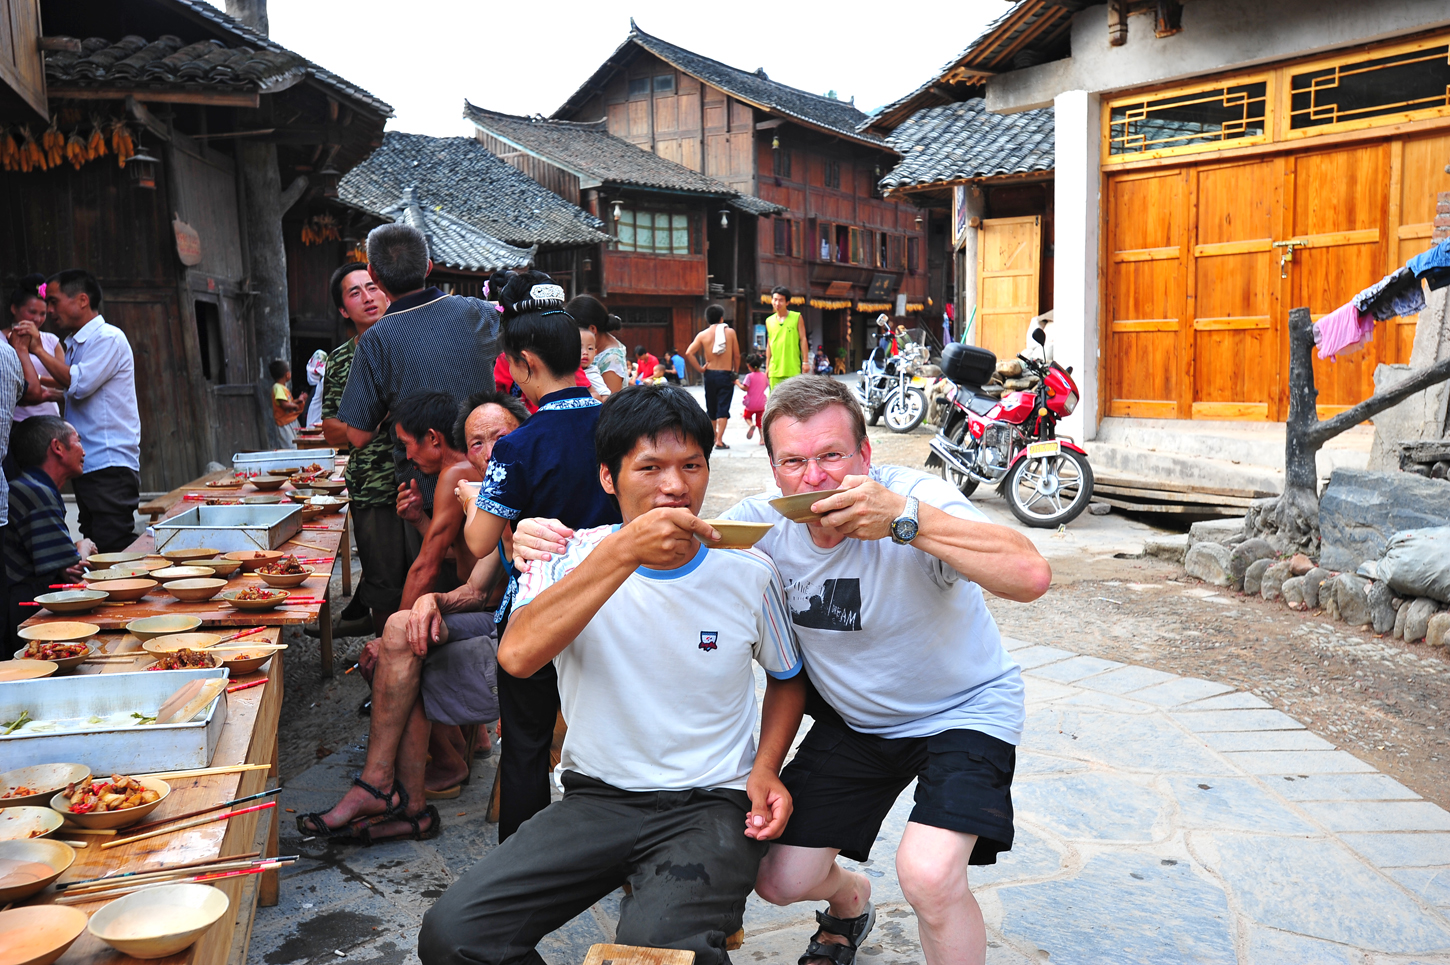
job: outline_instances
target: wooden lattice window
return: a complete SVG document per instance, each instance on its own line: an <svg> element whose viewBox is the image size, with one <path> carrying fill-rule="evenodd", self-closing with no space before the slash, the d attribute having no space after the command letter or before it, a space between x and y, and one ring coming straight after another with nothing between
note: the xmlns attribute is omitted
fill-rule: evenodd
<svg viewBox="0 0 1450 965"><path fill-rule="evenodd" d="M1266 80L1258 80L1185 92L1174 92L1114 103L1110 108L1108 142L1109 156L1133 155L1168 149L1194 148L1263 137L1266 130L1268 98Z"/></svg>
<svg viewBox="0 0 1450 965"><path fill-rule="evenodd" d="M692 253L692 235L689 216L683 213L677 213L621 209L617 225L617 249L623 251L650 252L671 255L688 255Z"/></svg>
<svg viewBox="0 0 1450 965"><path fill-rule="evenodd" d="M1450 106L1450 45L1442 45L1320 67L1290 74L1290 130L1300 130Z"/></svg>

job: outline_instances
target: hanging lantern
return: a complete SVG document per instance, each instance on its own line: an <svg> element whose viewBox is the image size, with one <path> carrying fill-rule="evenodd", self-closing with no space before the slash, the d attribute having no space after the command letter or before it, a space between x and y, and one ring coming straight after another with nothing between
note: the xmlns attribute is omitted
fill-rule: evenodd
<svg viewBox="0 0 1450 965"><path fill-rule="evenodd" d="M156 175L161 160L143 152L131 156L127 161L125 166L129 173L132 183L141 188L155 190L156 186Z"/></svg>
<svg viewBox="0 0 1450 965"><path fill-rule="evenodd" d="M330 163L317 173L322 189L323 195L328 198L337 198L339 181L342 173L337 170Z"/></svg>

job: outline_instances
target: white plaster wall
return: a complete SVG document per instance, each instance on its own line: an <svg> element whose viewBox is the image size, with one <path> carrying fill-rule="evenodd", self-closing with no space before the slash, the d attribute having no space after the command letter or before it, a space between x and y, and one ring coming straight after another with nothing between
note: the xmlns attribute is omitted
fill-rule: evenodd
<svg viewBox="0 0 1450 965"><path fill-rule="evenodd" d="M1450 24L1450 2L1438 0L1194 0L1183 5L1182 32L1163 38L1154 37L1154 17L1146 14L1130 16L1127 42L1118 48L1108 45L1107 4L1092 5L1075 16L1072 28L1072 57L993 77L986 86L986 108L1004 114L1048 105L1063 91L1080 90L1101 94L1152 84L1175 81L1387 39Z"/></svg>
<svg viewBox="0 0 1450 965"><path fill-rule="evenodd" d="M1098 429L1099 367L1098 274L1100 190L1099 163L1100 97L1087 91L1075 90L1058 94L1054 99L1056 156L1055 199L1056 232L1054 276L1054 318L1052 336L1056 360L1063 366L1073 365L1073 377L1082 395L1076 411L1064 422L1062 431L1082 441L1095 438Z"/></svg>

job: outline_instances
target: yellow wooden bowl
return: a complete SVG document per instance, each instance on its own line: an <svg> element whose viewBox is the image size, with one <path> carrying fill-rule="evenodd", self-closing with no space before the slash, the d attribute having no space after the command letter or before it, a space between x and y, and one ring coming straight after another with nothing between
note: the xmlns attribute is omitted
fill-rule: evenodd
<svg viewBox="0 0 1450 965"><path fill-rule="evenodd" d="M188 565L207 568L211 570L213 575L218 578L229 579L242 569L241 561L220 557L212 559L197 560Z"/></svg>
<svg viewBox="0 0 1450 965"><path fill-rule="evenodd" d="M35 602L42 604L49 611L58 614L83 613L94 609L107 599L108 593L98 590L81 590L69 589L42 594L35 597Z"/></svg>
<svg viewBox="0 0 1450 965"><path fill-rule="evenodd" d="M97 581L88 583L88 588L105 592L110 600L116 602L132 602L137 601L158 585L158 580L149 578L135 577L121 579Z"/></svg>
<svg viewBox="0 0 1450 965"><path fill-rule="evenodd" d="M222 550L215 548L180 548L163 551L160 555L173 564L182 564L197 559L216 557Z"/></svg>
<svg viewBox="0 0 1450 965"><path fill-rule="evenodd" d="M18 637L27 641L37 640L51 642L66 642L78 640L93 636L100 631L99 626L85 622L65 621L56 621L19 628L16 632Z"/></svg>
<svg viewBox="0 0 1450 965"><path fill-rule="evenodd" d="M92 935L126 955L143 959L154 959L173 955L191 946L229 910L230 902L225 893L207 884L182 883L146 889L116 899L91 915L88 928Z"/></svg>
<svg viewBox="0 0 1450 965"><path fill-rule="evenodd" d="M810 508L814 503L845 491L839 488L830 490L797 494L789 496L778 497L769 501L771 506L787 518L798 523L805 523L821 519L821 514L813 513Z"/></svg>
<svg viewBox="0 0 1450 965"><path fill-rule="evenodd" d="M162 635L144 641L141 646L142 651L153 654L163 654L183 649L204 650L217 644L222 638L221 634L202 632L188 632Z"/></svg>
<svg viewBox="0 0 1450 965"><path fill-rule="evenodd" d="M29 766L0 774L0 807L47 807L52 796L71 783L78 783L90 778L92 770L84 764L60 763ZM7 796L15 789L20 787L35 788L34 793L13 797Z"/></svg>
<svg viewBox="0 0 1450 965"><path fill-rule="evenodd" d="M213 598L227 584L227 580L215 577L191 578L171 581L163 584L164 589L183 602L204 602Z"/></svg>
<svg viewBox="0 0 1450 965"><path fill-rule="evenodd" d="M0 662L0 683L43 678L54 674L61 668L53 661L29 659L12 659Z"/></svg>
<svg viewBox="0 0 1450 965"><path fill-rule="evenodd" d="M93 554L84 562L88 568L98 570L108 568L115 565L135 562L145 558L145 554L134 552L118 552L114 553L99 553Z"/></svg>
<svg viewBox="0 0 1450 965"><path fill-rule="evenodd" d="M0 841L23 840L45 837L49 835L62 825L64 818L51 807L20 806L0 809Z"/></svg>
<svg viewBox="0 0 1450 965"><path fill-rule="evenodd" d="M702 520L714 527L721 535L720 541L712 541L702 538L702 542L711 548L726 549L743 549L750 548L764 536L773 527L773 523L762 523L746 522L718 519Z"/></svg>
<svg viewBox="0 0 1450 965"><path fill-rule="evenodd" d="M0 903L7 903L29 897L45 889L62 875L75 860L75 850L62 842L44 839L25 840L0 842ZM48 873L41 873L39 868L24 865L41 865L50 869Z"/></svg>
<svg viewBox="0 0 1450 965"><path fill-rule="evenodd" d="M156 616L133 620L126 624L125 629L143 642L162 635L189 632L200 626L203 621L197 617L176 614Z"/></svg>
<svg viewBox="0 0 1450 965"><path fill-rule="evenodd" d="M87 927L87 914L74 907L49 904L41 904L0 911L0 965L50 965L62 956Z"/></svg>
<svg viewBox="0 0 1450 965"><path fill-rule="evenodd" d="M226 554L225 559L240 561L244 572L253 572L259 567L282 557L285 553L279 550L243 550Z"/></svg>
<svg viewBox="0 0 1450 965"><path fill-rule="evenodd" d="M139 822L159 807L169 795L171 788L164 780L146 777L134 777L136 781L149 789L157 791L160 796L156 801L125 809L84 813L73 813L63 791L51 798L51 808L60 815L83 828L94 830L108 830L128 827Z"/></svg>
<svg viewBox="0 0 1450 965"><path fill-rule="evenodd" d="M210 568L198 565L178 565L152 571L150 577L163 583L175 580L202 578L210 578L214 575Z"/></svg>

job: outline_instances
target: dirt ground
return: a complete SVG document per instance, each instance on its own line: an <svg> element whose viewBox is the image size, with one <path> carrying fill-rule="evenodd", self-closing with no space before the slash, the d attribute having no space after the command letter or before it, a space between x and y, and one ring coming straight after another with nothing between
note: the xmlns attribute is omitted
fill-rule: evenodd
<svg viewBox="0 0 1450 965"><path fill-rule="evenodd" d="M1054 559L1054 586L1044 598L1027 605L992 599L990 606L1004 634L1099 656L1220 681L1252 692L1299 720L1315 733L1384 771L1439 805L1450 808L1450 780L1441 759L1450 757L1440 725L1440 704L1450 708L1450 671L1444 650L1402 642L1273 603L1198 583L1177 566L1153 559L1068 559ZM355 711L369 692L357 674L344 675L367 639L337 640L337 676L321 677L316 640L294 629L287 634L289 644L280 751L283 781L340 747L365 741L368 722ZM770 485L765 459L715 459L706 516ZM922 466L930 436L925 426L906 437L872 429L875 462ZM345 603L334 586L334 613Z"/></svg>

